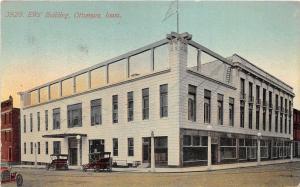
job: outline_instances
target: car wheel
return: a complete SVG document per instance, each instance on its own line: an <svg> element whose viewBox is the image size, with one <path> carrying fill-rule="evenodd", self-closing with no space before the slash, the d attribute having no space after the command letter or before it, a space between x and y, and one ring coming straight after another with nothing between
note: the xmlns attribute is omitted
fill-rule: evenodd
<svg viewBox="0 0 300 187"><path fill-rule="evenodd" d="M16 179L17 187L19 187L23 185L23 178L21 174L17 174Z"/></svg>

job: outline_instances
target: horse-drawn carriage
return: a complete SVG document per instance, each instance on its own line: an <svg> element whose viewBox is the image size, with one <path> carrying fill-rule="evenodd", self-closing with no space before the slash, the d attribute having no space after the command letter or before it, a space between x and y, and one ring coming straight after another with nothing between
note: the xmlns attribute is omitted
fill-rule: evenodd
<svg viewBox="0 0 300 187"><path fill-rule="evenodd" d="M52 162L46 165L46 169L49 170L51 168L55 169L56 170L68 170L68 155L66 154L54 154L50 155L52 161L50 161Z"/></svg>
<svg viewBox="0 0 300 187"><path fill-rule="evenodd" d="M89 156L89 160L90 160L88 164L86 164L82 165L82 169L83 171L87 171L88 169L92 169L96 172L97 171L103 170L101 171L112 171L112 162L111 153L109 152L97 152L95 153L90 153Z"/></svg>

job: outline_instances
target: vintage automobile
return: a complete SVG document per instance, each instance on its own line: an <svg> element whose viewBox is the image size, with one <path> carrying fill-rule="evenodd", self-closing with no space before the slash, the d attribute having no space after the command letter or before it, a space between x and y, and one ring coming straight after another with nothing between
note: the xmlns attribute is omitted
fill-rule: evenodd
<svg viewBox="0 0 300 187"><path fill-rule="evenodd" d="M109 152L95 152L97 153L93 153L89 154L89 155L90 160L88 164L86 164L82 165L82 169L83 171L87 171L88 169L92 169L96 172L97 171L103 170L101 171L107 171L111 172L112 170L112 160L111 153Z"/></svg>
<svg viewBox="0 0 300 187"><path fill-rule="evenodd" d="M1 184L9 183L13 182L17 182L16 183L18 187L23 185L23 179L22 175L16 172L12 172L11 169L11 167L9 165L2 163L1 164L0 170L1 174Z"/></svg>
<svg viewBox="0 0 300 187"><path fill-rule="evenodd" d="M51 162L52 163L50 163L46 165L46 169L49 170L51 168L55 169L56 170L68 170L68 154L53 154L49 156L51 157Z"/></svg>

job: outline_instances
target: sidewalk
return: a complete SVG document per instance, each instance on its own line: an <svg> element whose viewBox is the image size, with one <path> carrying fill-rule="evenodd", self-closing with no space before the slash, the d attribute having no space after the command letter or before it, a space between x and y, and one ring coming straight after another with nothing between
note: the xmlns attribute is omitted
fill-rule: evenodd
<svg viewBox="0 0 300 187"><path fill-rule="evenodd" d="M251 167L257 166L257 162L249 162L245 163L235 163L231 164L213 165L209 168L208 166L197 166L193 167L175 168L155 168L154 172L159 173L173 173L192 172L211 171L216 170L220 170L231 169L236 168ZM115 172L127 172L146 173L151 172L151 168L113 168L112 170ZM262 161L260 165L265 165L278 164L291 162L288 158L284 160L280 160ZM36 165L38 166L30 165L16 165L12 167L15 168L24 168L41 169L45 169L45 165ZM70 171L71 170L81 170L81 166L69 166ZM292 162L300 162L300 158L294 158Z"/></svg>

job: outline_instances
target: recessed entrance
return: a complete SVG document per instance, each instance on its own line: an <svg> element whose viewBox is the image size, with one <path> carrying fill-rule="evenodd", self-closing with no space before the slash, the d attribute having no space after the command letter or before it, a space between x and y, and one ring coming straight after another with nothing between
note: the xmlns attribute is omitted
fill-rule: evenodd
<svg viewBox="0 0 300 187"><path fill-rule="evenodd" d="M76 138L70 138L68 139L69 151L69 165L77 165L78 163L78 149L77 142Z"/></svg>

